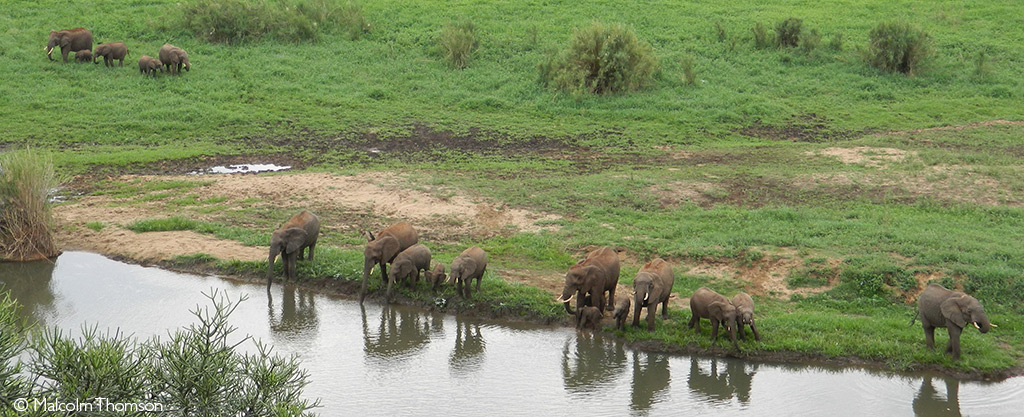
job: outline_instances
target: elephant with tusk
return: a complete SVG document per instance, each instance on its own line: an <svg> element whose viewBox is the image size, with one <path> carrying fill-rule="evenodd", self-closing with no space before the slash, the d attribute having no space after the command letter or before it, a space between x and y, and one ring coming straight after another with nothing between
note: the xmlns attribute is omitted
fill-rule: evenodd
<svg viewBox="0 0 1024 417"><path fill-rule="evenodd" d="M398 254L418 242L418 233L408 222L399 222L381 231L376 236L367 231L368 242L364 249L364 263L360 296L360 303L364 302L367 286L367 281L372 270L376 265L380 265L382 281L387 284L387 264L392 262Z"/></svg>
<svg viewBox="0 0 1024 417"><path fill-rule="evenodd" d="M596 306L602 310L613 308L615 291L619 278L620 266L617 252L609 247L603 247L588 253L585 259L570 267L566 275L564 288L562 294L555 302L564 304L567 313L575 314L568 303L575 292L577 299L577 309L581 308L586 305ZM606 291L609 295L606 304L604 295Z"/></svg>
<svg viewBox="0 0 1024 417"><path fill-rule="evenodd" d="M294 281L296 274L296 259L302 259L304 250L308 247L308 260L312 261L320 227L320 221L315 214L305 210L292 217L272 233L268 260L267 289L270 290L273 273L273 268L276 258L280 253L287 278Z"/></svg>
<svg viewBox="0 0 1024 417"><path fill-rule="evenodd" d="M93 38L89 30L82 27L58 31L51 31L49 37L47 45L44 49L50 61L53 61L52 54L55 47L59 46L64 63L68 63L68 53L83 50L92 50Z"/></svg>
<svg viewBox="0 0 1024 417"><path fill-rule="evenodd" d="M970 323L982 333L986 333L996 325L991 324L981 304L976 298L958 291L951 291L937 284L930 284L921 294L918 299L918 311L915 317L920 316L928 348L934 350L934 334L935 328L946 328L949 334L949 341L945 352L952 354L953 359L959 359L961 355L960 336L965 326Z"/></svg>
<svg viewBox="0 0 1024 417"><path fill-rule="evenodd" d="M662 304L662 320L668 319L668 303L674 283L674 276L671 266L661 258L656 258L642 267L634 279L634 304L633 327L638 327L642 308L646 307L648 311L647 316L647 326L649 331L653 331L658 304Z"/></svg>

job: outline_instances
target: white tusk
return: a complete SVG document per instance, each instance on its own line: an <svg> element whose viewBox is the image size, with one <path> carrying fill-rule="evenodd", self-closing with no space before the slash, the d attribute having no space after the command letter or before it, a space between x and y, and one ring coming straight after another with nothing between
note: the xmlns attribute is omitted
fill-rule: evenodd
<svg viewBox="0 0 1024 417"><path fill-rule="evenodd" d="M975 322L972 323L974 326L975 327L980 330L980 326Z"/></svg>
<svg viewBox="0 0 1024 417"><path fill-rule="evenodd" d="M990 326L994 328L997 328L998 326L994 324L991 324L990 322Z"/></svg>

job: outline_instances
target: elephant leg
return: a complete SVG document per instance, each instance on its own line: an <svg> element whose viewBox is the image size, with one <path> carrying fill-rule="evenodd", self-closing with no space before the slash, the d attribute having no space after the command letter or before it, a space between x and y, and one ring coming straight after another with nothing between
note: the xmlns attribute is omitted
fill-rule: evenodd
<svg viewBox="0 0 1024 417"><path fill-rule="evenodd" d="M67 63L68 61L68 55L70 51L71 50L65 50L65 49L62 45L61 50L61 52L63 60L63 63Z"/></svg>
<svg viewBox="0 0 1024 417"><path fill-rule="evenodd" d="M308 250L308 260L311 261L313 260L315 245L316 247L316 243L313 243L309 245Z"/></svg>
<svg viewBox="0 0 1024 417"><path fill-rule="evenodd" d="M464 287L465 293L465 297L467 300L471 299L471 291L472 293L471 285L471 281L466 281ZM478 284L479 286L479 280L478 282L477 280Z"/></svg>
<svg viewBox="0 0 1024 417"><path fill-rule="evenodd" d="M654 331L656 314L657 308L657 303L651 303L648 308L647 318L648 330L650 332Z"/></svg>
<svg viewBox="0 0 1024 417"><path fill-rule="evenodd" d="M476 290L479 292L482 279L483 276L486 271L486 267L485 266L478 277L477 276Z"/></svg>
<svg viewBox="0 0 1024 417"><path fill-rule="evenodd" d="M959 360L961 355L960 337L962 332L962 329L954 325L950 325L948 328L949 338L948 346L946 351L951 353L954 360Z"/></svg>
<svg viewBox="0 0 1024 417"><path fill-rule="evenodd" d="M934 350L934 337L935 327L924 323L923 329L924 329L926 345L928 348Z"/></svg>
<svg viewBox="0 0 1024 417"><path fill-rule="evenodd" d="M388 281L387 270L387 264L386 262L382 260L379 265L380 265L381 273L382 283L386 284Z"/></svg>
<svg viewBox="0 0 1024 417"><path fill-rule="evenodd" d="M666 298L666 299L662 304L662 316L663 320L668 320L668 308L667 310L668 304L668 298Z"/></svg>
<svg viewBox="0 0 1024 417"><path fill-rule="evenodd" d="M389 278L387 281L385 298L387 303L390 303L392 294L392 285L394 281L394 280Z"/></svg>
<svg viewBox="0 0 1024 417"><path fill-rule="evenodd" d="M609 291L608 301L606 306L606 310L608 311L612 311L614 310L615 302L615 290L614 288Z"/></svg>
<svg viewBox="0 0 1024 417"><path fill-rule="evenodd" d="M752 321L750 325L751 330L754 336L755 341L759 341L762 339L761 338L755 326L755 323Z"/></svg>
<svg viewBox="0 0 1024 417"><path fill-rule="evenodd" d="M699 317L696 313L692 312L691 313L691 318L687 325L688 328L694 328L699 322ZM699 331L699 326L698 328L698 333Z"/></svg>
<svg viewBox="0 0 1024 417"><path fill-rule="evenodd" d="M738 327L738 335L740 340L746 341L745 334L745 326L743 323L739 323L737 327Z"/></svg>
<svg viewBox="0 0 1024 417"><path fill-rule="evenodd" d="M717 343L717 339L719 326L719 322L716 320L712 318L711 321L712 328L712 332L711 337L713 341L713 343Z"/></svg>

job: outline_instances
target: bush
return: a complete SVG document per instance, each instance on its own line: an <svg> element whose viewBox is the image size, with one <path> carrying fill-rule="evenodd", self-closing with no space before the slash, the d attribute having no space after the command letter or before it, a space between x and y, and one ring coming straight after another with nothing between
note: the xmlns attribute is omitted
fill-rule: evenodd
<svg viewBox="0 0 1024 417"><path fill-rule="evenodd" d="M776 42L779 47L794 47L798 46L801 34L802 20L797 18L791 17L779 23L776 27Z"/></svg>
<svg viewBox="0 0 1024 417"><path fill-rule="evenodd" d="M828 47L832 50L838 52L843 50L843 37L841 33L836 33L831 36Z"/></svg>
<svg viewBox="0 0 1024 417"><path fill-rule="evenodd" d="M694 67L694 60L692 56L686 55L682 60L681 66L683 70L684 76L683 80L686 85L695 85L696 79L696 73Z"/></svg>
<svg viewBox="0 0 1024 417"><path fill-rule="evenodd" d="M773 42L770 35L768 31L764 25L760 23L756 23L752 30L754 36L754 40L755 48L760 49L767 49Z"/></svg>
<svg viewBox="0 0 1024 417"><path fill-rule="evenodd" d="M470 63L472 54L478 47L478 41L475 32L475 27L471 21L467 20L459 23L455 23L449 22L444 28L439 38L439 42L442 52L451 65L458 69L463 69Z"/></svg>
<svg viewBox="0 0 1024 417"><path fill-rule="evenodd" d="M575 29L567 49L539 65L543 83L576 94L581 93L602 94L636 90L649 84L658 69L658 63L652 49L649 45L638 40L632 31L620 24L606 25L596 22L587 28Z"/></svg>
<svg viewBox="0 0 1024 417"><path fill-rule="evenodd" d="M886 22L878 25L869 33L869 44L867 49L864 53L864 58L868 64L884 71L891 72L898 72L912 76L917 72L922 64L932 52L931 37L926 33L906 23L896 22Z"/></svg>
<svg viewBox="0 0 1024 417"><path fill-rule="evenodd" d="M55 172L50 159L29 149L20 151L10 152L0 156L0 258L17 261L41 259L56 256L59 252L53 238L54 226L51 210L51 198L62 182Z"/></svg>
<svg viewBox="0 0 1024 417"><path fill-rule="evenodd" d="M815 28L811 30L806 32L801 33L799 42L801 50L805 53L810 54L814 52L819 46L821 41L821 36Z"/></svg>
<svg viewBox="0 0 1024 417"><path fill-rule="evenodd" d="M235 43L260 40L266 37L289 41L316 41L322 31L338 25L354 40L362 33L369 30L369 25L363 17L361 7L351 2L342 7L332 0L195 0L181 5L184 15L184 27L196 36L211 42Z"/></svg>

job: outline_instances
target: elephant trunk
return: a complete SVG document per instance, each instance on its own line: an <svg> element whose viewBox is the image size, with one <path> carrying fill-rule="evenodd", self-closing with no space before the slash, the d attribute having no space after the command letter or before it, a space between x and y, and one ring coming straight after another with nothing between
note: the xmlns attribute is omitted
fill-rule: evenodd
<svg viewBox="0 0 1024 417"><path fill-rule="evenodd" d="M573 310L570 305L570 299L574 292L572 288L566 288L564 289L562 294L557 301L563 302L565 310L569 314L576 314Z"/></svg>
<svg viewBox="0 0 1024 417"><path fill-rule="evenodd" d="M272 279L274 263L278 254L280 253L280 248L276 245L272 245L269 254L268 259L267 282L268 290L270 287Z"/></svg>
<svg viewBox="0 0 1024 417"><path fill-rule="evenodd" d="M737 340L737 335L738 319L733 319L731 322L725 321L729 331L729 335L732 342L737 351L739 348Z"/></svg>
<svg viewBox="0 0 1024 417"><path fill-rule="evenodd" d="M990 330L992 326L987 317L982 313L974 322L974 326L982 333L986 333Z"/></svg>
<svg viewBox="0 0 1024 417"><path fill-rule="evenodd" d="M360 294L360 305L364 301L367 288L367 282L371 271L375 263L372 258L367 258L364 262L364 264Z"/></svg>
<svg viewBox="0 0 1024 417"><path fill-rule="evenodd" d="M49 46L45 48L46 50L47 56L51 62L55 60L52 57L52 53L54 48L51 46Z"/></svg>
<svg viewBox="0 0 1024 417"><path fill-rule="evenodd" d="M638 327L641 313L642 309L647 303L649 296L648 290L642 287L637 289L634 295L634 304L633 327Z"/></svg>

